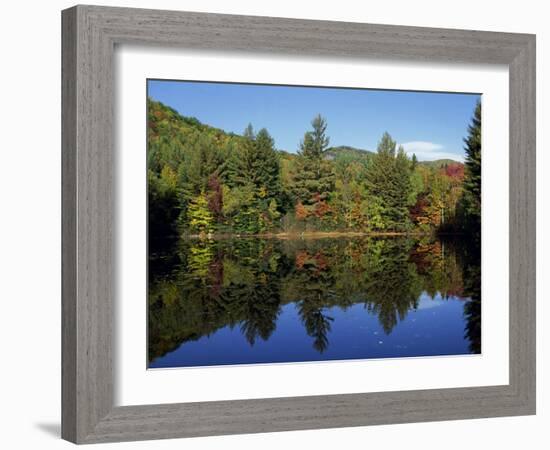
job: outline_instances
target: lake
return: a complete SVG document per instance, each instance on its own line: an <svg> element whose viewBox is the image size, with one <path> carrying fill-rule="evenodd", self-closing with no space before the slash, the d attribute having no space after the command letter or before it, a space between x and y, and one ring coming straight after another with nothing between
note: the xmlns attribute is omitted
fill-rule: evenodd
<svg viewBox="0 0 550 450"><path fill-rule="evenodd" d="M477 354L481 352L480 249L465 240L399 237L377 237L355 236L294 239L243 237L212 240L186 239L156 248L150 246L148 308L148 350L149 368L159 368L243 364Z"/></svg>

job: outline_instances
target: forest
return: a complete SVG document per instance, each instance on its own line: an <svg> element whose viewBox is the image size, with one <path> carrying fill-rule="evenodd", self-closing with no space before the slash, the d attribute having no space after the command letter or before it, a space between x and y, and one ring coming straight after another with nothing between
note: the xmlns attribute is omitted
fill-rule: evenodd
<svg viewBox="0 0 550 450"><path fill-rule="evenodd" d="M185 117L166 105L148 98L147 174L150 241L180 236L247 235L262 235L292 233L437 234L465 234L479 239L481 200L481 104L477 104L464 137L465 164L449 160L418 161L415 155L409 157L387 131L381 136L375 152L344 147L330 147L329 125L320 113L312 119L310 129L305 131L295 153L277 149L274 139L265 127L256 131L251 124L239 135L209 126L192 117Z"/></svg>

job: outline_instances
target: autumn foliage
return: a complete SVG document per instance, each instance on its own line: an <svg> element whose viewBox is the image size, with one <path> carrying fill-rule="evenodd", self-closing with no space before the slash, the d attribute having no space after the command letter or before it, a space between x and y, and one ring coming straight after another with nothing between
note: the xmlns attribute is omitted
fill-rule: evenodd
<svg viewBox="0 0 550 450"><path fill-rule="evenodd" d="M426 162L406 153L388 133L383 134L374 153L345 147L340 151L329 146L328 123L320 114L313 118L310 130L305 132L295 154L276 150L275 142L266 129L255 131L252 125L248 125L241 136L203 124L193 117L185 117L159 102L148 100L148 150L147 157L149 205L152 233L181 234L198 232L252 234L283 231L308 231L413 232L464 231L469 224L477 223L480 212L480 114L477 110L465 142L467 146L466 164L449 160Z"/></svg>

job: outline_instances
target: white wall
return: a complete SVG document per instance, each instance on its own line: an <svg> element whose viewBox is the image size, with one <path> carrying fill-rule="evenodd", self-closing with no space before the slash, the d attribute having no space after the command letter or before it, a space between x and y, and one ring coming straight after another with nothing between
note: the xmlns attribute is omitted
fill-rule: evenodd
<svg viewBox="0 0 550 450"><path fill-rule="evenodd" d="M59 439L60 389L60 10L73 5L69 0L3 2L0 19L2 62L0 92L0 189L2 212L0 223L1 248L0 270L2 293L1 297L0 330L2 344L0 382L0 411L3 426L0 441L3 448L68 448L69 444ZM543 179L544 164L542 150L548 143L548 131L542 127L550 121L550 94L545 85L549 80L548 65L550 32L544 2L527 0L519 2L464 0L453 2L431 1L407 1L365 2L342 0L332 2L284 0L270 1L247 0L121 1L99 2L109 5L307 18L394 24L536 33L537 41L538 204L539 230L549 226L548 207L543 211L543 188L548 191L550 183ZM269 434L121 444L118 448L176 448L186 444L188 449L203 449L217 447L246 449L308 446L324 450L344 445L351 447L429 449L500 448L544 448L544 440L548 441L548 432L544 425L550 418L550 400L542 369L549 359L547 348L549 334L541 325L550 318L543 302L543 288L548 288L548 281L543 279L543 253L548 252L548 240L539 232L538 303L538 416L522 417Z"/></svg>

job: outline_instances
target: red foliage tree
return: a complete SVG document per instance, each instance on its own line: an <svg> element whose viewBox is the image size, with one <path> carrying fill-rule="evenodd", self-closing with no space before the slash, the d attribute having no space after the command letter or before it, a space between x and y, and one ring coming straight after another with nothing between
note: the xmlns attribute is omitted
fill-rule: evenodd
<svg viewBox="0 0 550 450"><path fill-rule="evenodd" d="M309 212L301 202L302 201L298 201L298 202L295 206L295 214L297 219L300 220L304 220L308 217L309 213Z"/></svg>
<svg viewBox="0 0 550 450"><path fill-rule="evenodd" d="M317 193L314 197L315 204L314 205L314 214L317 218L322 219L327 213L331 212L331 208L325 200L321 198L321 195Z"/></svg>
<svg viewBox="0 0 550 450"><path fill-rule="evenodd" d="M417 198L417 202L415 204L410 210L410 217L414 224L425 224L429 223L429 219L427 210L429 205L428 199L423 194Z"/></svg>
<svg viewBox="0 0 550 450"><path fill-rule="evenodd" d="M444 167L444 173L446 176L451 178L455 180L460 180L461 182L464 178L464 165L460 163L456 162L457 163L451 163Z"/></svg>

